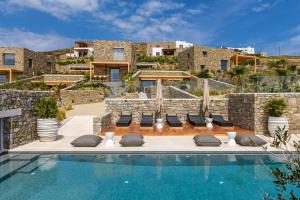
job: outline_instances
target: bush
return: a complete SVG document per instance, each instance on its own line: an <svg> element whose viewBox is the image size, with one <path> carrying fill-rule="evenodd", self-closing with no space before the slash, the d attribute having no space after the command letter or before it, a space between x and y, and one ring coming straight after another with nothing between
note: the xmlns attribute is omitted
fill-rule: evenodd
<svg viewBox="0 0 300 200"><path fill-rule="evenodd" d="M62 120L66 119L66 111L63 109L59 109L57 116L57 120L60 121L64 121Z"/></svg>
<svg viewBox="0 0 300 200"><path fill-rule="evenodd" d="M211 78L211 73L210 75L209 70L204 70L206 71L196 72L195 74L197 77L202 78Z"/></svg>
<svg viewBox="0 0 300 200"><path fill-rule="evenodd" d="M277 117L279 117L283 115L284 114L287 107L287 103L285 99L281 98L275 98L271 100L270 100L267 105L267 109L270 116Z"/></svg>
<svg viewBox="0 0 300 200"><path fill-rule="evenodd" d="M62 107L67 111L74 109L72 108L72 104L66 104Z"/></svg>
<svg viewBox="0 0 300 200"><path fill-rule="evenodd" d="M44 98L40 99L40 101L36 104L35 109L37 117L42 119L55 118L57 117L58 113L57 100L53 97L47 97L49 98Z"/></svg>
<svg viewBox="0 0 300 200"><path fill-rule="evenodd" d="M109 96L111 92L108 88L104 88L103 91L105 97L108 97Z"/></svg>

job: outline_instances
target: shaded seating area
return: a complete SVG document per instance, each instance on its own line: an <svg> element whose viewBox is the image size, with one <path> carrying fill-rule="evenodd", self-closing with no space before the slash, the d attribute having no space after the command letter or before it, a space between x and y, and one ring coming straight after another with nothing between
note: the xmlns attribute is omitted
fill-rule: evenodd
<svg viewBox="0 0 300 200"><path fill-rule="evenodd" d="M193 114L187 114L187 122L195 127L206 127L206 124L204 119L201 119L203 118L199 115Z"/></svg>
<svg viewBox="0 0 300 200"><path fill-rule="evenodd" d="M153 125L153 114L146 114L146 116L143 112L142 117L140 124L141 127L152 127Z"/></svg>
<svg viewBox="0 0 300 200"><path fill-rule="evenodd" d="M230 120L225 120L223 116L219 115L214 115L210 114L210 118L214 119L213 120L213 123L219 126L224 127L232 127L234 126L233 122L229 121Z"/></svg>
<svg viewBox="0 0 300 200"><path fill-rule="evenodd" d="M180 120L179 120L177 115L174 115L166 114L166 118L167 124L171 127L182 127L182 124Z"/></svg>
<svg viewBox="0 0 300 200"><path fill-rule="evenodd" d="M119 119L116 123L116 126L119 127L127 127L131 124L132 120L132 114L126 115L121 114L120 118Z"/></svg>

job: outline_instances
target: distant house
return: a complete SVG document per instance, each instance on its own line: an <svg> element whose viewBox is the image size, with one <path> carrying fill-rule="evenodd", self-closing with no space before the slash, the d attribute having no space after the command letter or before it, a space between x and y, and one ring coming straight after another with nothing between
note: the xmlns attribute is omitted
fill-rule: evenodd
<svg viewBox="0 0 300 200"><path fill-rule="evenodd" d="M237 53L232 49L214 48L202 46L193 46L179 53L177 57L179 67L182 68L192 71L218 70L224 71L228 69L230 69L229 68L231 64L231 57Z"/></svg>
<svg viewBox="0 0 300 200"><path fill-rule="evenodd" d="M14 80L21 75L33 76L38 74L49 73L55 72L55 61L53 57L48 56L43 53L30 50L25 48L5 47L0 47L0 82L10 82Z"/></svg>
<svg viewBox="0 0 300 200"><path fill-rule="evenodd" d="M99 40L95 40L94 43L94 61L90 63L91 72L94 76L102 79L106 81L118 81L132 69L136 69L136 54L134 46L132 42L122 41L115 41Z"/></svg>
<svg viewBox="0 0 300 200"><path fill-rule="evenodd" d="M159 42L151 42L147 43L147 55L152 56L164 56L168 55L175 56L177 55L185 49L189 47L193 46L193 44L185 42L186 41L169 41L171 42L166 41L163 41Z"/></svg>
<svg viewBox="0 0 300 200"><path fill-rule="evenodd" d="M254 55L255 53L255 49L253 47L249 46L244 48L240 48L226 47L226 48L230 49L237 50L244 54L249 54Z"/></svg>

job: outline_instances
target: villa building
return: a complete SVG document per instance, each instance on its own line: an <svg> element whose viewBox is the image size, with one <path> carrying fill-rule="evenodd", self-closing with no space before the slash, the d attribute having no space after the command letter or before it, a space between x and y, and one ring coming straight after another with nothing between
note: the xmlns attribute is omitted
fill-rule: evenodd
<svg viewBox="0 0 300 200"><path fill-rule="evenodd" d="M10 82L14 80L21 75L32 76L45 73L50 73L55 71L55 62L53 58L46 55L42 53L33 51L25 48L5 47L0 47L0 83L6 82Z"/></svg>
<svg viewBox="0 0 300 200"><path fill-rule="evenodd" d="M220 70L224 71L228 69L229 69L231 63L230 62L232 56L236 54L237 53L230 49L214 48L202 46L194 46L189 48L188 48L182 52L179 53L177 57L179 64L180 67L192 71L203 71L208 69L209 70Z"/></svg>
<svg viewBox="0 0 300 200"><path fill-rule="evenodd" d="M105 81L118 81L132 69L136 68L136 54L134 46L132 42L122 41L115 41L99 40L94 41L94 61L90 63L90 76L94 75L95 78L100 78Z"/></svg>
<svg viewBox="0 0 300 200"><path fill-rule="evenodd" d="M151 42L147 43L147 55L152 56L163 56L168 55L175 56L177 55L185 49L189 47L193 46L193 44L185 42L186 41L174 41L166 42L168 41L164 41L160 42Z"/></svg>
<svg viewBox="0 0 300 200"><path fill-rule="evenodd" d="M253 47L249 46L245 48L238 48L226 47L226 48L240 51L241 53L246 54L254 55L255 53L255 49Z"/></svg>

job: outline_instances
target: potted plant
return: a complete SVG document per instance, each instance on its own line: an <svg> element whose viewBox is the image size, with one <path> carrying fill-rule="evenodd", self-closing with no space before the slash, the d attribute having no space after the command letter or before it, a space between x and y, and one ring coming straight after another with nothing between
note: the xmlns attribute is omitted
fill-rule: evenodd
<svg viewBox="0 0 300 200"><path fill-rule="evenodd" d="M269 114L268 125L268 129L271 136L273 137L275 134L276 129L279 127L282 129L285 127L285 130L288 130L289 128L288 120L286 116L284 114L287 108L287 103L285 99L283 98L275 98L271 100L270 100L267 105L267 109Z"/></svg>
<svg viewBox="0 0 300 200"><path fill-rule="evenodd" d="M56 140L58 133L59 121L58 123L57 116L59 111L57 105L57 101L54 97L51 97L47 98L43 98L36 104L35 108L37 116L37 131L39 138L41 142L54 141Z"/></svg>

